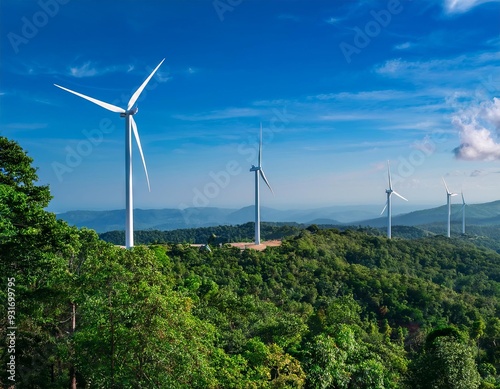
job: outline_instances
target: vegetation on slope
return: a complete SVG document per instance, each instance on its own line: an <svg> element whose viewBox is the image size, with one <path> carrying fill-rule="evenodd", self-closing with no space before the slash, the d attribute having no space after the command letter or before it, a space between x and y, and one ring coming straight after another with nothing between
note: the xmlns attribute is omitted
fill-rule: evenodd
<svg viewBox="0 0 500 389"><path fill-rule="evenodd" d="M51 198L47 187L36 186L36 172L29 158L17 144L0 137L0 272L2 279L0 301L7 302L7 279L15 278L16 370L15 379L18 387L35 388L86 387L211 388L480 388L500 387L500 254L464 241L436 236L411 240L386 238L363 230L318 229L314 225L284 240L280 247L268 248L262 252L215 245L211 252L182 244L158 244L125 250L100 240L94 231L70 227L43 209ZM8 316L6 303L0 304L0 337L7 339ZM6 343L1 344L0 357L4 367L11 355ZM9 371L0 372L0 387L12 385Z"/></svg>

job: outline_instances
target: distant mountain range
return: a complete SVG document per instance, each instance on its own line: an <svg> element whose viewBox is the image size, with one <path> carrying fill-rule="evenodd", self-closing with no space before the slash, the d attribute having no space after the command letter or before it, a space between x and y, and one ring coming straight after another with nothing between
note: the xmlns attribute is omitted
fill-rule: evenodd
<svg viewBox="0 0 500 389"><path fill-rule="evenodd" d="M239 209L231 209L210 207L178 209L152 209L148 210L138 209L134 210L134 220L135 230L146 230L150 229L163 230L242 224L254 220L254 206L250 206ZM384 227L386 223L386 217L377 217L370 208L362 206L355 209L337 206L306 210L292 210L286 211L263 207L261 211L262 221L273 222L293 222L307 224L351 225L361 226ZM99 233L124 229L125 221L125 210L113 210L109 211L71 211L59 214L56 216L72 225L94 229ZM445 225L447 209L445 205L434 208L393 216L392 225L416 226L440 223ZM466 210L466 219L468 225L500 225L500 200L488 203L467 205ZM462 213L462 205L452 205L452 224L461 223Z"/></svg>
<svg viewBox="0 0 500 389"><path fill-rule="evenodd" d="M393 216L392 221L392 225L418 226L432 224L442 222L445 226L447 215L447 206L445 205L439 207ZM466 224L475 225L500 225L500 200L492 202L480 204L475 204L467 205L465 210L466 214ZM387 221L387 217L379 217L379 218L360 221L355 224L364 225L368 225L374 227L382 227L386 225ZM451 210L451 223L462 223L462 204L458 205L452 205Z"/></svg>

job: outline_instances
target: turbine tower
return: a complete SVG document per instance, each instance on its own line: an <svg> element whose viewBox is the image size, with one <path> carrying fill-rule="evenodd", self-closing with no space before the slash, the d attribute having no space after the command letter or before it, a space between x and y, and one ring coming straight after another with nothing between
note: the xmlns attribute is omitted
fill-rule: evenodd
<svg viewBox="0 0 500 389"><path fill-rule="evenodd" d="M450 192L444 179L444 177L442 177L443 182L446 190L447 196L447 215L448 213L447 220L447 237L450 237L451 227L451 197L456 196L457 196L457 193L454 193Z"/></svg>
<svg viewBox="0 0 500 389"><path fill-rule="evenodd" d="M462 234L465 234L465 209L467 205L464 199L463 191L461 191L462 203Z"/></svg>
<svg viewBox="0 0 500 389"><path fill-rule="evenodd" d="M260 138L258 156L258 166L252 165L250 171L255 173L255 245L260 245L260 195L259 182L260 184L259 176L262 178L273 194L274 193L268 181L262 168L262 124L260 124Z"/></svg>
<svg viewBox="0 0 500 389"><path fill-rule="evenodd" d="M388 175L389 189L386 190L387 198L386 204L385 205L381 213L381 215L383 214L387 207L387 236L390 240L391 239L392 233L392 227L391 223L392 213L391 195L394 194L406 201L409 201L404 197L400 195L400 194L393 190L390 169L390 165L389 161L387 161L388 171Z"/></svg>
<svg viewBox="0 0 500 389"><path fill-rule="evenodd" d="M98 100L55 84L54 85L59 88L76 95L115 113L119 113L121 117L125 117L125 161L126 183L125 187L126 197L126 207L125 244L127 249L134 246L133 233L133 204L132 171L132 131L136 140L142 161L146 176L149 192L150 186L148 174L136 123L133 117L138 111L138 108L134 106L140 95L150 80L165 60L163 59L130 98L126 109Z"/></svg>

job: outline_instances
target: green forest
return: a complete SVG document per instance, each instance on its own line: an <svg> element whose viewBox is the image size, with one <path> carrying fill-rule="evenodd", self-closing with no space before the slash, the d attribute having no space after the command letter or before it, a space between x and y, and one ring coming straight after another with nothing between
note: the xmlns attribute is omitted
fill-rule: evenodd
<svg viewBox="0 0 500 389"><path fill-rule="evenodd" d="M18 143L0 136L0 304L1 360L0 387L37 388L357 388L450 389L500 388L500 253L466 239L452 239L430 234L389 240L374 230L286 226L268 226L283 237L281 246L260 251L239 249L224 243L213 230L204 237L212 251L190 246L190 237L179 243L158 237L128 251L102 239L93 230L73 228L46 210L51 198L49 187L39 184L33 161Z"/></svg>
<svg viewBox="0 0 500 389"><path fill-rule="evenodd" d="M177 243L185 243L219 245L234 242L251 242L254 238L254 223L250 222L240 225L226 225L162 231L158 230L139 230L134 233L136 242L140 244ZM489 226L467 225L468 234L455 233L452 237L452 241L457 241L457 243L468 242L480 247L492 249L500 253L500 226ZM279 240L297 235L306 228L312 228L308 225L295 223L277 223L261 222L261 235L264 240ZM392 226L393 237L408 239L415 239L443 235L439 233L443 227L431 224L418 226ZM356 226L320 225L316 227L323 229L354 230L370 235L381 236L386 236L386 228L379 228ZM111 231L99 234L100 238L108 242L119 245L125 241L125 231Z"/></svg>

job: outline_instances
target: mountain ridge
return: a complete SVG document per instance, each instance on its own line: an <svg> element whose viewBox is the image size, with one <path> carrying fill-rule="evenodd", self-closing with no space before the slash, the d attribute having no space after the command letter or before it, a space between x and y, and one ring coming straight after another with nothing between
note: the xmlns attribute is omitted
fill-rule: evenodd
<svg viewBox="0 0 500 389"><path fill-rule="evenodd" d="M235 225L254 221L254 206L248 206L239 209L208 207L187 208L183 209L174 208L156 209L134 209L135 230L146 230L150 229L167 230L186 228L206 227L220 225ZM377 227L382 227L386 225L386 217L373 217L374 213L360 207L351 210L341 207L333 206L306 210L281 210L265 207L261 207L261 221L266 222L293 222L307 224L355 225ZM125 210L94 211L77 210L58 214L57 217L77 227L85 227L93 229L100 233L116 230L123 230L125 223ZM392 225L416 226L442 222L444 225L446 218L446 206L442 206L420 210L393 216ZM466 223L478 225L500 225L500 200L492 202L466 205ZM462 222L462 205L452 205L452 223Z"/></svg>

